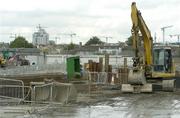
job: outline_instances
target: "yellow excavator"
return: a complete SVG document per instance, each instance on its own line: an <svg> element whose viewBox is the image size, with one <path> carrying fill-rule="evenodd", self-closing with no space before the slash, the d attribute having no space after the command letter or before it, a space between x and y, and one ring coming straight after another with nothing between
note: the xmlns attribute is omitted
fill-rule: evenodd
<svg viewBox="0 0 180 118"><path fill-rule="evenodd" d="M175 68L174 63L172 57L172 52L170 47L165 46L161 46L157 47L153 46L153 39L152 39L150 31L147 26L142 16L140 11L137 9L136 4L134 1L131 6L131 13L132 25L132 30L133 46L135 50L135 56L133 59L133 66L130 70L128 76L128 84L122 84L122 92L133 92L137 93L144 92L152 92L158 89L158 90L169 91L174 91L175 89L175 79L173 79L175 76Z"/></svg>
<svg viewBox="0 0 180 118"><path fill-rule="evenodd" d="M0 56L0 67L2 67L2 68L6 66L6 60L4 58Z"/></svg>

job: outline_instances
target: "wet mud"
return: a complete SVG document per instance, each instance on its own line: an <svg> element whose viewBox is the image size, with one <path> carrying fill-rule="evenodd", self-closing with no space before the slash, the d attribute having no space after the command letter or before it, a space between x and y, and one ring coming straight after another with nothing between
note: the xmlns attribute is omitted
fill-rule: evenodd
<svg viewBox="0 0 180 118"><path fill-rule="evenodd" d="M76 103L69 104L65 106L51 105L45 107L39 108L33 107L36 108L33 112L27 110L28 106L15 106L11 108L10 106L2 106L0 109L0 118L5 118L3 117L10 118L8 117L19 118L179 118L180 116L180 90L175 91L177 92L157 92L149 94L120 94L113 97L98 97L94 98L93 102L88 100L88 98L86 102ZM7 109L11 109L11 112L7 110Z"/></svg>

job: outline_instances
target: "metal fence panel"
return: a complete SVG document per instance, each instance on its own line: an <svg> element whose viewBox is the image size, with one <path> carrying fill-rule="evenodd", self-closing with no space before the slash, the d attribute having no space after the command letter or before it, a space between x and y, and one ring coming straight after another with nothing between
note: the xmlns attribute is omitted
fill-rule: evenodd
<svg viewBox="0 0 180 118"><path fill-rule="evenodd" d="M44 84L42 82L41 86L37 81L37 83L33 83L33 88L31 96L33 101L35 101L37 103L49 102L49 103L53 102L60 103L67 103L69 101L77 99L76 98L76 94L77 96L76 90L72 84L68 83L50 82L52 83Z"/></svg>
<svg viewBox="0 0 180 118"><path fill-rule="evenodd" d="M0 96L6 97L10 97L15 98L24 99L24 85L23 81L19 80L15 80L11 79L0 78Z"/></svg>

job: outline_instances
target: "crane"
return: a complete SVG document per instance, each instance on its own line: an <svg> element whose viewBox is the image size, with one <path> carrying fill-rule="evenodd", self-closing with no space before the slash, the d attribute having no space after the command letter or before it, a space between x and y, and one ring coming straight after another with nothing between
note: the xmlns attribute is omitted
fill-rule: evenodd
<svg viewBox="0 0 180 118"><path fill-rule="evenodd" d="M72 43L74 42L72 40L74 36L76 36L76 33L59 33L59 35L65 35L70 36L71 40L71 44Z"/></svg>
<svg viewBox="0 0 180 118"><path fill-rule="evenodd" d="M15 32L15 34L11 33L10 38L16 39L17 35Z"/></svg>
<svg viewBox="0 0 180 118"><path fill-rule="evenodd" d="M61 38L57 36L55 38L56 45L57 44L57 40L60 40Z"/></svg>
<svg viewBox="0 0 180 118"><path fill-rule="evenodd" d="M48 28L46 27L42 27L39 23L38 26L35 27L39 30L41 30L43 28Z"/></svg>
<svg viewBox="0 0 180 118"><path fill-rule="evenodd" d="M154 86L158 86L160 85L164 91L174 91L175 89L175 80L172 78L175 77L175 68L173 63L172 56L171 48L162 46L163 47L153 47L153 40L151 34L151 33L144 20L142 16L140 11L137 9L136 4L134 1L131 6L131 12L132 28L133 46L135 50L135 56L133 59L133 68L129 70L128 80L128 84L122 84L122 91L125 92L152 92L154 87ZM141 43L142 41L144 50L142 52Z"/></svg>
<svg viewBox="0 0 180 118"><path fill-rule="evenodd" d="M161 28L161 29L163 33L163 44L165 44L165 29L173 27L172 25L168 26L165 26Z"/></svg>

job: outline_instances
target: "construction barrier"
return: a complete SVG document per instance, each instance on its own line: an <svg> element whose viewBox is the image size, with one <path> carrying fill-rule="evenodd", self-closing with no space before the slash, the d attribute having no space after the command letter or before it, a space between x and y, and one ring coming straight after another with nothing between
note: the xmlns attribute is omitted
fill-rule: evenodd
<svg viewBox="0 0 180 118"><path fill-rule="evenodd" d="M11 79L0 78L0 96L3 97L1 96L5 97L14 98L24 99L24 85L23 81L19 80L15 80Z"/></svg>
<svg viewBox="0 0 180 118"><path fill-rule="evenodd" d="M42 83L37 82L33 82L32 84L31 82L32 90L31 99L37 103L40 102L38 103L45 102L51 102L66 103L70 101L76 100L77 93L75 88L73 84L68 83L64 83L54 82L48 83L46 84L42 82Z"/></svg>
<svg viewBox="0 0 180 118"><path fill-rule="evenodd" d="M4 78L0 78L0 105L7 104L19 104L23 102L31 100L30 99L31 87L27 86L24 86L24 85L23 81L19 80L10 79Z"/></svg>
<svg viewBox="0 0 180 118"><path fill-rule="evenodd" d="M7 103L15 103L15 102L19 104L21 102L26 103L24 102L33 103L49 103L47 104L54 102L52 103L62 104L67 103L71 101L76 100L77 93L75 88L73 84L67 83L52 82L48 83L42 82L31 82L31 86L24 86L24 85L23 81L19 80L12 79L8 79L0 78L0 105L6 102Z"/></svg>

